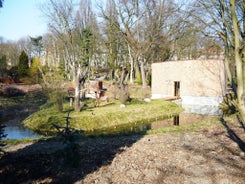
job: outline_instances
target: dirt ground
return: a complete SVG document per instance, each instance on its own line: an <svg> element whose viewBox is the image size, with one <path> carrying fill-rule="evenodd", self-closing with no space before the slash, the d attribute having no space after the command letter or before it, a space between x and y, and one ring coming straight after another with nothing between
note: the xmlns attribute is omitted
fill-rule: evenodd
<svg viewBox="0 0 245 184"><path fill-rule="evenodd" d="M183 183L190 184L188 183L209 184L213 183L222 184L245 184L245 129L244 125L237 123L223 122L223 126L215 126L202 130L193 132L171 133L148 135L140 135L104 137L76 139L75 144L65 144L57 139L49 139L33 143L24 143L16 145L6 145L3 149L6 154L0 154L0 184L38 184L45 183L70 184L74 183L79 184L94 184L92 183L104 184L115 183L130 184L167 183L172 184Z"/></svg>
<svg viewBox="0 0 245 184"><path fill-rule="evenodd" d="M213 183L222 184L240 184L245 183L245 127L239 124L224 123L224 126L219 126L211 127L207 129L193 132L171 133L148 135L138 135L90 138L84 138L78 141L75 145L71 145L67 147L56 139L52 140L45 140L40 142L21 144L14 146L6 145L3 149L7 152L1 157L0 164L0 183L59 183L64 183L89 184L93 183L104 184L115 183L130 184L135 183L139 184L156 183L188 183L209 184Z"/></svg>

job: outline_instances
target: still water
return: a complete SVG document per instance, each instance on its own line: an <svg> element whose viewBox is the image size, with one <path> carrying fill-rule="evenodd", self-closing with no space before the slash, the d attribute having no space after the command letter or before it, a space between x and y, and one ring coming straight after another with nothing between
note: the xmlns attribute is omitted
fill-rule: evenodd
<svg viewBox="0 0 245 184"><path fill-rule="evenodd" d="M40 137L40 136L34 133L30 130L23 127L15 126L17 127L11 126L12 127L7 126L4 131L7 136L4 138L9 139L16 139L31 138L36 138Z"/></svg>
<svg viewBox="0 0 245 184"><path fill-rule="evenodd" d="M147 122L138 124L122 125L112 127L85 132L86 135L93 135L114 134L125 134L140 133L153 129L157 129L165 127L178 126L197 123L199 122L217 117L217 115L209 115L184 112L176 116L168 117L164 120L157 120L157 119L153 122ZM36 138L40 136L34 133L30 130L24 127L22 122L21 117L5 117L3 122L6 126L4 130L4 132L8 136L4 138L15 139L32 138Z"/></svg>
<svg viewBox="0 0 245 184"><path fill-rule="evenodd" d="M12 116L12 118L10 117L4 117L0 118L3 120L5 126L4 130L4 134L6 134L5 140L6 139L15 139L32 138L37 138L41 136L37 134L36 134L30 130L24 127L24 126L20 117L15 118L17 117Z"/></svg>
<svg viewBox="0 0 245 184"><path fill-rule="evenodd" d="M45 103L47 99L46 98L45 94L40 91L34 91L32 92L27 94L23 96L9 97L4 97L0 96L0 104L2 108L0 110L0 124L6 126L3 130L5 135L8 135L4 138L7 139L16 139L31 138L35 138L40 136L34 133L30 130L25 128L23 124L23 120L27 118L30 114L32 114L38 110L41 105Z"/></svg>
<svg viewBox="0 0 245 184"><path fill-rule="evenodd" d="M107 128L101 129L85 132L85 135L104 135L111 134L109 135L122 134L143 133L148 130L160 129L160 128L177 126L188 125L198 123L205 120L210 120L214 118L215 118L219 117L215 115L204 115L198 114L182 113L176 116L169 117L163 120L157 120L153 122L147 122L139 124L133 124L121 125Z"/></svg>

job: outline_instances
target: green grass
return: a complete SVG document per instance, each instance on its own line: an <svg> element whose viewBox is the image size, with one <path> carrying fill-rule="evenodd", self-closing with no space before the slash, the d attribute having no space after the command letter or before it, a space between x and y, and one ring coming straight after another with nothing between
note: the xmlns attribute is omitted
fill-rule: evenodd
<svg viewBox="0 0 245 184"><path fill-rule="evenodd" d="M178 114L184 110L176 104L172 102L160 100L154 100L149 103L147 103L140 101L136 101L132 100L134 101L128 103L125 108L121 108L119 101L114 101L113 103L103 104L99 107L94 107L90 104L80 112L76 112L72 111L70 114L71 118L71 127L81 130L87 131L91 131L101 129L110 128L115 126L131 124L143 124L147 122L164 119L169 116ZM57 112L54 106L50 105L47 105L41 108L41 110L35 113L29 117L24 121L25 126L36 132L40 133L44 135L51 135L55 133L52 123L55 123L61 125L65 125L65 121L64 116L67 116L67 110L69 110L68 102L65 106L65 111L61 113Z"/></svg>

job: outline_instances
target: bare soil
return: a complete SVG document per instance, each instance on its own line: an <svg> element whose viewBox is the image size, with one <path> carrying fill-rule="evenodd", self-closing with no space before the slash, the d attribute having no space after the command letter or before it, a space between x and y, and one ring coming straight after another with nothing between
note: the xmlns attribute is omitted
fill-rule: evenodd
<svg viewBox="0 0 245 184"><path fill-rule="evenodd" d="M119 183L127 184L136 183L203 183L228 183L235 183L240 184L245 183L245 130L243 125L238 123L229 123L223 122L223 126L214 126L207 129L193 132L171 133L148 135L139 135L87 138L79 139L75 145L68 144L68 146L57 139L40 141L40 142L15 145L8 145L3 148L7 152L1 157L0 164L0 183L68 183L87 184L96 183L100 184Z"/></svg>
<svg viewBox="0 0 245 184"><path fill-rule="evenodd" d="M41 90L42 88L39 84L35 84L31 85L23 84L19 83L7 84L0 83L0 96L11 97L15 96L24 95L28 93L31 93L36 92Z"/></svg>

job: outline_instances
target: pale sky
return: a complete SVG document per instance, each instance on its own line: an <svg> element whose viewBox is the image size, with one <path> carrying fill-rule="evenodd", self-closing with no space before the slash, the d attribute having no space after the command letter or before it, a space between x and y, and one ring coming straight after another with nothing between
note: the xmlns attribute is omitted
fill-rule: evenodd
<svg viewBox="0 0 245 184"><path fill-rule="evenodd" d="M0 37L3 37L8 40L16 41L22 37L31 36L33 37L42 35L47 32L47 25L38 5L41 3L44 3L48 1L46 0L4 0L2 9L1 7L0 10Z"/></svg>

